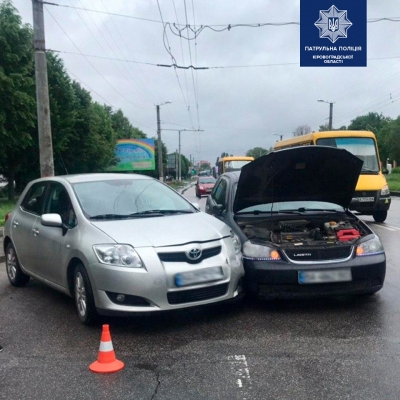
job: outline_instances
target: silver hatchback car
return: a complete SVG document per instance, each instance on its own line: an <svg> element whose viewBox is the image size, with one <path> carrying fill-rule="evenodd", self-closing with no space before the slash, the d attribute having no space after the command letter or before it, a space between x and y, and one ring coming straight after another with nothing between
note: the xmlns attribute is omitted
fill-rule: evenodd
<svg viewBox="0 0 400 400"><path fill-rule="evenodd" d="M94 321L97 315L126 315L195 306L236 298L242 294L242 278L244 274L239 240L226 224L202 212L174 190L155 179L135 174L86 174L40 178L28 184L14 209L7 215L4 233L4 246L7 272L10 283L15 286L25 286L32 277L75 298L78 314L82 323L88 324Z"/></svg>

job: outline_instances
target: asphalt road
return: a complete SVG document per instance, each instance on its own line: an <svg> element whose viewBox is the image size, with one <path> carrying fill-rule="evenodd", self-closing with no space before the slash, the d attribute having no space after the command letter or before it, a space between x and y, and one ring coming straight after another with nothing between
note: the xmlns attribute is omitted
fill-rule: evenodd
<svg viewBox="0 0 400 400"><path fill-rule="evenodd" d="M400 276L398 260L400 255L400 198L394 198L388 219L385 224L375 224L370 217L364 218L380 236L387 252L387 276L384 288L374 296L267 302L246 301L240 305L218 305L150 316L126 319L108 318L101 322L110 324L112 339L117 358L125 362L125 369L114 374L102 375L91 373L87 366L97 358L102 324L93 327L83 327L75 314L73 300L33 280L25 289L12 288L7 281L4 262L0 264L0 343L5 349L0 354L0 399L184 399L379 399L400 399L399 371L400 367ZM197 201L204 207L205 199L197 200L192 188L184 194L192 201Z"/></svg>

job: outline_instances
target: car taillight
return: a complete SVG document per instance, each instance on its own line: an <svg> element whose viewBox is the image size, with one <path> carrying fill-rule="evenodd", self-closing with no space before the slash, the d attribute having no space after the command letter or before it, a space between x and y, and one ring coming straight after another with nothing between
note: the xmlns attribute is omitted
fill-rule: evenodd
<svg viewBox="0 0 400 400"><path fill-rule="evenodd" d="M11 214L11 212L8 212L5 217L5 221L6 223Z"/></svg>

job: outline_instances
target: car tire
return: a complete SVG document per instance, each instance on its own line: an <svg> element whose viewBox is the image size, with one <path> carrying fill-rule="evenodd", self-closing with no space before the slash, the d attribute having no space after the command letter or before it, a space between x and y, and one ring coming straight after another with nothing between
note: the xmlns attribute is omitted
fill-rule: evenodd
<svg viewBox="0 0 400 400"><path fill-rule="evenodd" d="M93 324L97 319L98 315L96 310L92 288L89 277L86 270L82 264L78 264L75 268L74 273L74 297L77 311L79 319L83 324L88 325Z"/></svg>
<svg viewBox="0 0 400 400"><path fill-rule="evenodd" d="M17 256L15 249L11 241L6 248L6 265L7 275L10 283L14 286L19 287L26 286L30 280L30 276L22 272Z"/></svg>
<svg viewBox="0 0 400 400"><path fill-rule="evenodd" d="M386 220L387 216L387 210L381 210L373 213L373 217L376 222L384 222Z"/></svg>

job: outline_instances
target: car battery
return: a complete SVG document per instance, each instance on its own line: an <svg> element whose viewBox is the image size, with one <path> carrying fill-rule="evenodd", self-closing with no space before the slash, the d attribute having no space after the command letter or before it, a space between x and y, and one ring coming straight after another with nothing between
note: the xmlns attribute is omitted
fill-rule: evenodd
<svg viewBox="0 0 400 400"><path fill-rule="evenodd" d="M340 241L348 241L360 238L360 233L358 230L354 229L343 229L336 232L337 238Z"/></svg>

